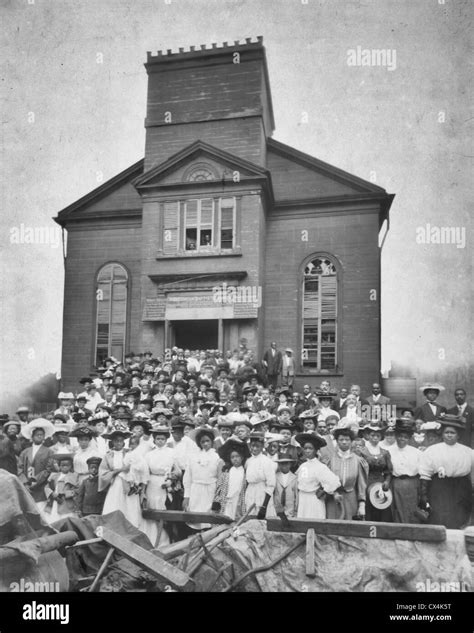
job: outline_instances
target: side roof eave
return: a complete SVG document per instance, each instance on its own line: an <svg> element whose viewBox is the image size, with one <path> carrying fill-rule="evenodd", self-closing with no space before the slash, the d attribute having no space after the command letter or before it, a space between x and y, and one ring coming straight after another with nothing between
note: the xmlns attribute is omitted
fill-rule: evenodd
<svg viewBox="0 0 474 633"><path fill-rule="evenodd" d="M304 165L310 169L312 168L321 173L325 173L330 177L352 186L359 188L361 192L386 194L386 190L372 183L334 166L280 142L270 138L267 138L267 147L277 153L289 159Z"/></svg>
<svg viewBox="0 0 474 633"><path fill-rule="evenodd" d="M127 182L131 182L143 172L144 164L143 158L138 161L106 182L66 207L60 211L53 220L63 227L67 222L71 215L85 207L91 203L110 193L116 188Z"/></svg>

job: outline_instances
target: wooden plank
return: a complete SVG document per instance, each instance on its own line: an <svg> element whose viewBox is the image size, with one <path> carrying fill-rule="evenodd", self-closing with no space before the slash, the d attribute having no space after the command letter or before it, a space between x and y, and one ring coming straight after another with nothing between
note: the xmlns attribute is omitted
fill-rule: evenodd
<svg viewBox="0 0 474 633"><path fill-rule="evenodd" d="M310 528L307 532L306 537L306 576L313 578L316 577L315 562L315 533L314 528Z"/></svg>
<svg viewBox="0 0 474 633"><path fill-rule="evenodd" d="M207 513L189 512L166 510L155 510L150 509L142 511L142 516L146 519L158 521L173 522L224 524L229 524L233 522L232 518L226 515L213 513Z"/></svg>
<svg viewBox="0 0 474 633"><path fill-rule="evenodd" d="M153 551L158 553L163 559L168 560L187 552L193 543L197 544L198 542L195 535L180 541L161 547ZM228 529L227 525L223 524L200 533L205 544L223 531Z"/></svg>
<svg viewBox="0 0 474 633"><path fill-rule="evenodd" d="M279 518L268 518L266 522L268 531L284 532L305 533L312 528L318 534L337 535L349 537L410 540L409 541L441 542L446 540L446 530L445 526L392 523L383 522L373 523L364 521L289 519L289 525L284 526Z"/></svg>
<svg viewBox="0 0 474 633"><path fill-rule="evenodd" d="M175 588L184 591L194 591L194 583L188 574L178 569L149 551L130 541L125 537L116 533L104 526L99 526L96 530L96 535L101 538L108 544L120 552L127 558Z"/></svg>

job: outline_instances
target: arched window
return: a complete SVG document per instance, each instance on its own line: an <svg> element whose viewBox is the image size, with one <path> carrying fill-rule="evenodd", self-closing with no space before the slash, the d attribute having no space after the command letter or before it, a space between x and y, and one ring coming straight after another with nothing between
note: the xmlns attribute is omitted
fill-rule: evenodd
<svg viewBox="0 0 474 633"><path fill-rule="evenodd" d="M127 320L127 300L128 274L124 267L119 264L111 263L103 267L99 272L97 277L96 296L97 315L96 322L96 357L95 361L97 365L101 364L106 357L113 356L122 362L124 356Z"/></svg>
<svg viewBox="0 0 474 633"><path fill-rule="evenodd" d="M329 259L323 256L318 256L311 260L304 269L303 290L303 301L302 312L303 316L302 341L302 363L303 369L321 371L336 371L338 362L337 355L337 272L334 263Z"/></svg>

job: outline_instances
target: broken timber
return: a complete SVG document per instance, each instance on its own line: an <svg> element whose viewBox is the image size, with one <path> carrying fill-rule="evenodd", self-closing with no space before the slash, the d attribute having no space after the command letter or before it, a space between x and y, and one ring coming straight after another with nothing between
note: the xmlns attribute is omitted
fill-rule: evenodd
<svg viewBox="0 0 474 633"><path fill-rule="evenodd" d="M226 515L213 513L197 512L190 512L166 510L155 510L149 509L147 510L143 510L142 514L143 518L151 520L169 522L174 522L222 524L229 524L233 522L232 518Z"/></svg>
<svg viewBox="0 0 474 633"><path fill-rule="evenodd" d="M289 519L288 524L284 526L279 518L268 518L266 522L268 531L283 532L306 533L312 528L316 534L334 535L364 538L394 539L414 541L441 542L446 540L446 530L445 526L433 525L402 524L382 522L373 523L361 521L339 520L320 520L298 519Z"/></svg>
<svg viewBox="0 0 474 633"><path fill-rule="evenodd" d="M118 551L124 556L133 562L156 576L161 580L165 581L173 587L179 590L188 592L194 590L194 582L188 574L178 569L158 556L154 555L153 551L149 551L132 542L125 537L120 535L104 526L99 526L96 531L97 536L101 538L112 548Z"/></svg>

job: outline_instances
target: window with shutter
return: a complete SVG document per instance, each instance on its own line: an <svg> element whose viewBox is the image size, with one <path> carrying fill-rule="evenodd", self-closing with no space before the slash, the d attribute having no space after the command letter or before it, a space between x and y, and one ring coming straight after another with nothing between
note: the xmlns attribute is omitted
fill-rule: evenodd
<svg viewBox="0 0 474 633"><path fill-rule="evenodd" d="M304 272L303 293L303 308L302 365L306 369L335 371L337 366L337 274L334 264L327 258L319 257L312 260L306 267Z"/></svg>
<svg viewBox="0 0 474 633"><path fill-rule="evenodd" d="M118 264L108 264L99 271L97 279L96 292L96 343L95 364L100 365L105 358L111 355L122 361L125 347L127 309L128 275L124 267Z"/></svg>
<svg viewBox="0 0 474 633"><path fill-rule="evenodd" d="M224 250L232 249L234 245L234 232L235 210L235 198L220 199L220 210L221 214L220 221L221 221L220 228L220 247Z"/></svg>
<svg viewBox="0 0 474 633"><path fill-rule="evenodd" d="M213 246L214 205L214 201L211 197L206 199L188 200L185 205L185 250L204 250Z"/></svg>
<svg viewBox="0 0 474 633"><path fill-rule="evenodd" d="M163 206L164 221L163 226L163 254L174 254L178 251L179 245L179 202L174 201L172 202L165 202Z"/></svg>

